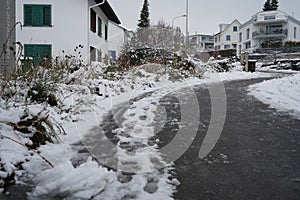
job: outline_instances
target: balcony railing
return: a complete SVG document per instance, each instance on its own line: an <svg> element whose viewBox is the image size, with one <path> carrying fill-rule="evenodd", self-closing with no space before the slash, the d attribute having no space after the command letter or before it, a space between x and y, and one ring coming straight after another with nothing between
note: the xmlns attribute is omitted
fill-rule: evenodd
<svg viewBox="0 0 300 200"><path fill-rule="evenodd" d="M254 18L253 18L252 22L254 23L252 24L266 24L282 22L286 23L288 20L288 16L286 15L279 15L273 14L275 15L263 16L258 16Z"/></svg>
<svg viewBox="0 0 300 200"><path fill-rule="evenodd" d="M278 30L268 31L255 31L252 33L252 37L255 38L283 38L287 37L288 33L288 30L286 29L276 29Z"/></svg>

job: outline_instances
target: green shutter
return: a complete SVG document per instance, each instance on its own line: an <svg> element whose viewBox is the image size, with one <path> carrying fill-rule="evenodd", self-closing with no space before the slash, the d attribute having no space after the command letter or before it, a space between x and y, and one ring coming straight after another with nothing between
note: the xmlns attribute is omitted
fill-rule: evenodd
<svg viewBox="0 0 300 200"><path fill-rule="evenodd" d="M98 36L102 37L102 22L101 18L98 18Z"/></svg>
<svg viewBox="0 0 300 200"><path fill-rule="evenodd" d="M45 57L51 58L51 54L52 46L50 45L38 45L40 44L33 45L29 44L25 44L24 47L24 51L25 59L29 57L32 57L35 65L36 64L37 64Z"/></svg>
<svg viewBox="0 0 300 200"><path fill-rule="evenodd" d="M43 25L47 26L51 26L51 6L49 5L47 5L43 7L43 15L44 13L43 20Z"/></svg>
<svg viewBox="0 0 300 200"><path fill-rule="evenodd" d="M33 5L32 8L33 8L32 10L33 26L43 26L43 6L37 5Z"/></svg>
<svg viewBox="0 0 300 200"><path fill-rule="evenodd" d="M25 44L24 47L24 55L25 59L29 57L33 57L34 47L34 45L29 45Z"/></svg>
<svg viewBox="0 0 300 200"><path fill-rule="evenodd" d="M51 5L24 5L24 25L27 26L51 26Z"/></svg>
<svg viewBox="0 0 300 200"><path fill-rule="evenodd" d="M33 25L32 20L32 5L24 5L24 26L31 26Z"/></svg>

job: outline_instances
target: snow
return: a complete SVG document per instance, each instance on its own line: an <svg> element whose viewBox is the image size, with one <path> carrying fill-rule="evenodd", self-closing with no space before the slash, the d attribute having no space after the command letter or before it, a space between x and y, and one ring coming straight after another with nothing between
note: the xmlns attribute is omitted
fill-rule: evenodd
<svg viewBox="0 0 300 200"><path fill-rule="evenodd" d="M158 108L160 98L179 89L196 85L225 81L273 76L272 74L258 73L247 73L241 71L241 66L237 63L235 68L229 72L223 73L218 73L202 63L198 63L196 72L201 78L182 73L178 70L168 72L163 66L155 64L147 64L136 68L121 75L107 74L105 78L103 74L105 66L101 64L96 64L80 69L66 77L66 83L59 83L56 93L60 103L58 107L51 107L45 104L37 104L25 105L21 95L16 97L15 101L5 102L0 98L0 159L3 166L0 176L3 179L14 172L19 175L14 177L17 182L33 182L34 186L33 191L28 194L29 199L63 198L68 199L131 199L172 199L180 182L170 174L174 168L173 163L167 163L163 158L156 143L150 144L149 142L158 131L153 125L155 112ZM27 149L24 145L30 143L29 137L17 131L7 123L15 123L19 122L25 111L33 115L49 113L49 121L59 125L65 132L60 132L59 137L62 142L48 143L40 146L37 151ZM113 134L119 139L117 145L110 143L99 126L111 109L119 127L113 130ZM84 150L84 146L76 145L82 141L90 154L86 157L78 149ZM131 102L134 97L149 94L146 98ZM120 105L127 106L125 112L115 112ZM107 158L117 164L112 166L102 158ZM16 166L22 164L23 169L19 170ZM43 158L47 159L53 166L52 168ZM26 94L25 90L21 90L19 94ZM87 143L90 136L92 143ZM105 167L102 163L106 164L109 168ZM110 78L114 75L114 81Z"/></svg>
<svg viewBox="0 0 300 200"><path fill-rule="evenodd" d="M249 93L264 103L270 105L270 107L274 108L281 112L286 112L300 119L300 74L298 73L294 75L286 77L269 80L264 82L249 86Z"/></svg>

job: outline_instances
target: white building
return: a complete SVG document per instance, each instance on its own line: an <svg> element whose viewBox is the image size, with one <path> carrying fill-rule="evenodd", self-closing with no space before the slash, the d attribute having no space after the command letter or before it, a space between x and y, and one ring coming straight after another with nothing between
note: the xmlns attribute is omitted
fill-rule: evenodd
<svg viewBox="0 0 300 200"><path fill-rule="evenodd" d="M109 21L109 28L108 47L108 56L114 60L120 56L121 52L126 45L130 43L130 41L133 36L133 31L128 30L120 25L113 22Z"/></svg>
<svg viewBox="0 0 300 200"><path fill-rule="evenodd" d="M57 56L74 55L86 61L92 61L101 59L108 54L108 20L120 25L120 21L107 1L103 3L103 0L16 0L16 21L19 21L23 23L23 28L18 28L16 31L16 41L20 41L24 46L24 57L34 57L35 61L37 61L45 56L55 57Z"/></svg>
<svg viewBox="0 0 300 200"><path fill-rule="evenodd" d="M196 51L200 52L204 52L213 51L214 49L214 39L213 35L203 34L197 34L193 35L190 35L189 38L189 43Z"/></svg>
<svg viewBox="0 0 300 200"><path fill-rule="evenodd" d="M290 41L300 41L300 21L279 10L274 11L268 11L260 12L252 16L250 20L241 25L239 29L239 38L237 51L237 55L246 52L252 53L256 49L263 47L278 47L284 45L285 42Z"/></svg>
<svg viewBox="0 0 300 200"><path fill-rule="evenodd" d="M237 48L238 36L238 29L241 24L236 18L231 24L220 24L219 27L219 31L218 33L214 35L214 47L215 51L226 50L232 49L236 49Z"/></svg>

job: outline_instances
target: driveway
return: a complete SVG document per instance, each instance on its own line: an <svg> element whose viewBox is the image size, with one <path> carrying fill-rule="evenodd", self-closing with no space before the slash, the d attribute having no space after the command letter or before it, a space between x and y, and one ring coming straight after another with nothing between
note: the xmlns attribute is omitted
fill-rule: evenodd
<svg viewBox="0 0 300 200"><path fill-rule="evenodd" d="M300 121L291 117L286 113L280 113L247 94L247 86L259 82L263 81L263 79L257 79L253 80L233 81L225 83L227 102L227 113L223 131L215 147L205 158L201 159L197 156L208 128L210 120L211 112L210 108L211 102L209 93L207 87L194 87L198 100L200 108L200 123L197 134L192 144L188 149L179 159L175 161L175 176L182 183L178 187L178 191L175 195L175 199L181 200L230 199L268 199L272 200L279 199L299 199L300 195ZM171 95L161 99L161 103L168 112L168 118L176 118L180 119L180 112L177 105L178 101ZM160 146L161 148L171 141L176 134L176 130L173 123L166 123L162 131L157 135L161 141Z"/></svg>

